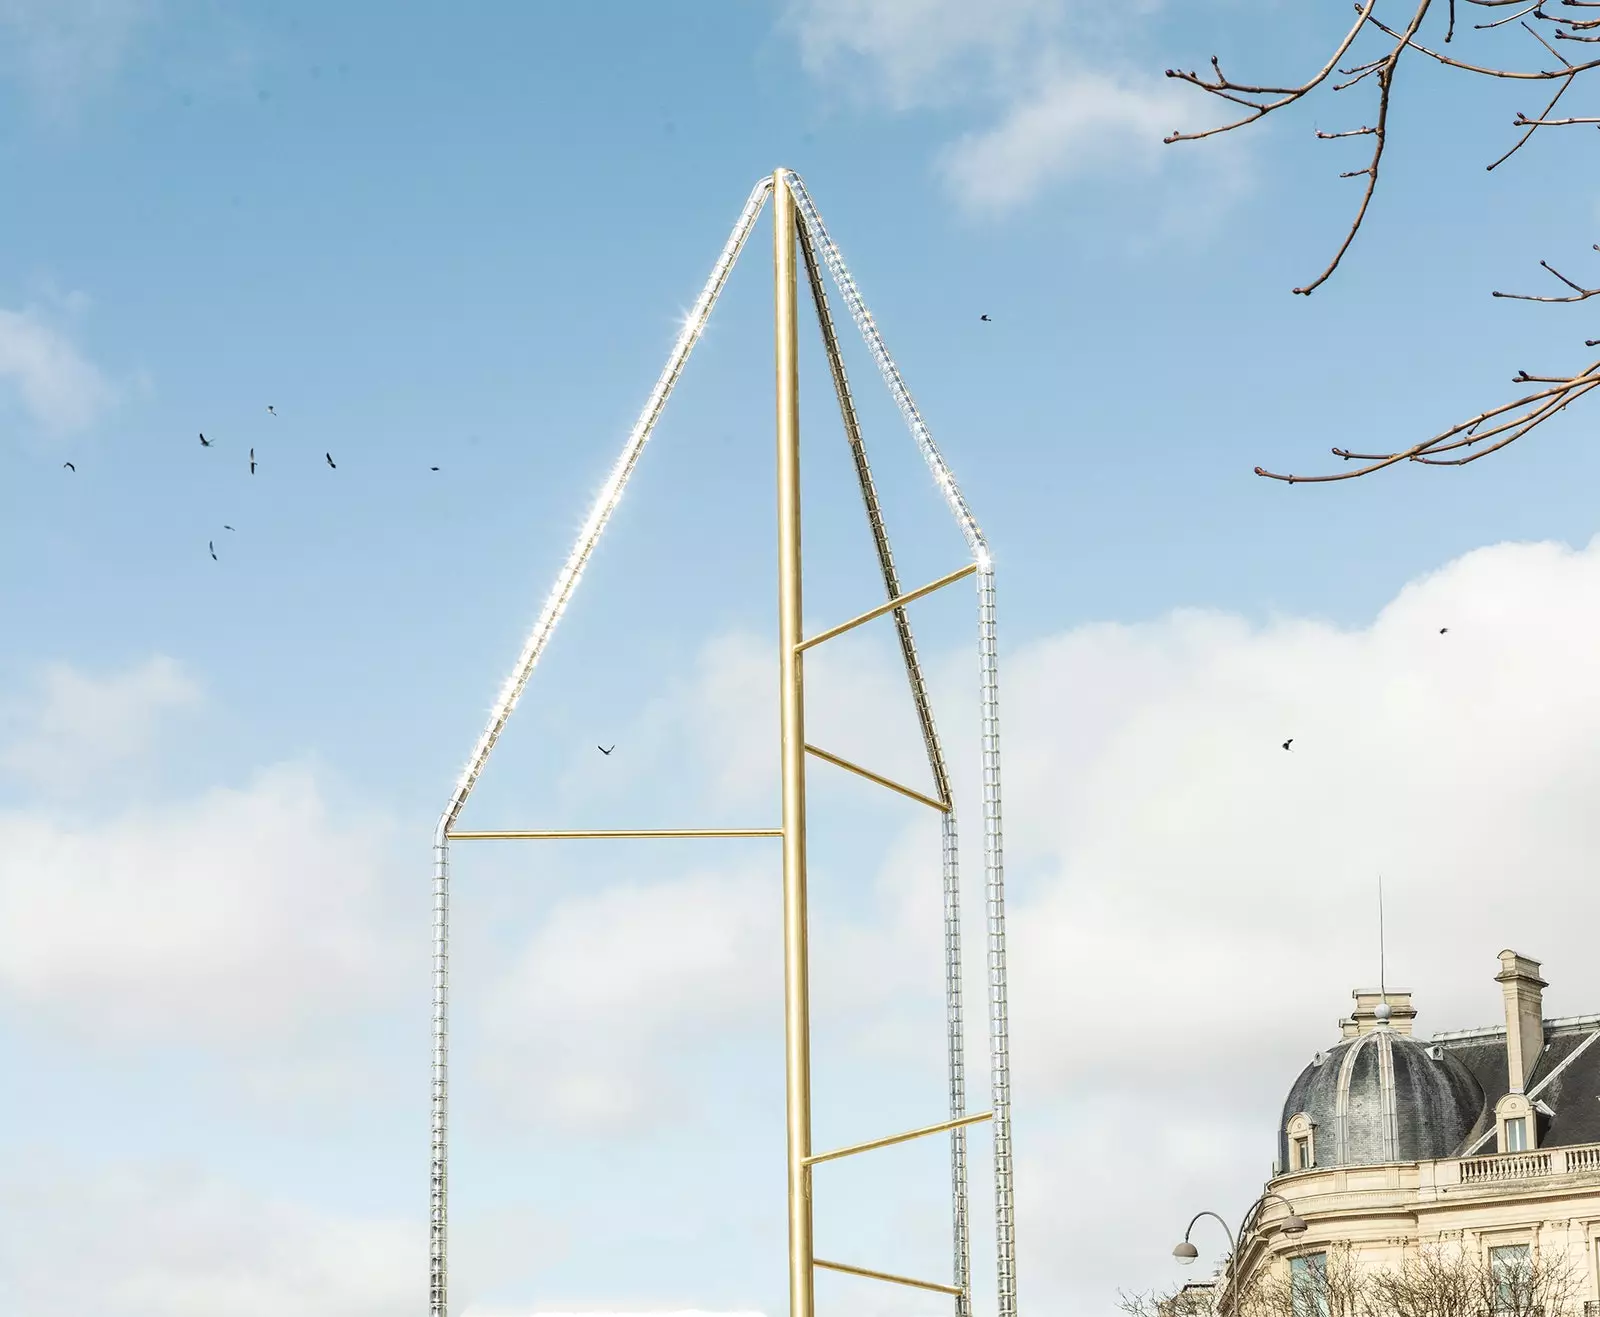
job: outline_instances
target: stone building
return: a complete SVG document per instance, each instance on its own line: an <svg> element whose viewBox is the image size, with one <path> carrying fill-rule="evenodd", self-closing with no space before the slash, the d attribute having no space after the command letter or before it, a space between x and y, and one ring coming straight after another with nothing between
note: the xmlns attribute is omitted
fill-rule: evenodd
<svg viewBox="0 0 1600 1317"><path fill-rule="evenodd" d="M1292 1084L1283 1107L1274 1172L1266 1191L1290 1202L1307 1229L1294 1235L1280 1231L1290 1208L1269 1197L1249 1238L1240 1241L1239 1276L1248 1278L1263 1267L1281 1268L1294 1280L1326 1268L1329 1250L1349 1246L1354 1265L1397 1266L1409 1251L1436 1244L1459 1245L1495 1269L1560 1254L1577 1275L1583 1317L1600 1315L1600 1015L1545 1020L1539 962L1504 950L1496 980L1503 994L1503 1021L1489 1027L1417 1037L1410 993L1356 992L1353 1014L1339 1023L1341 1038L1315 1055Z"/></svg>

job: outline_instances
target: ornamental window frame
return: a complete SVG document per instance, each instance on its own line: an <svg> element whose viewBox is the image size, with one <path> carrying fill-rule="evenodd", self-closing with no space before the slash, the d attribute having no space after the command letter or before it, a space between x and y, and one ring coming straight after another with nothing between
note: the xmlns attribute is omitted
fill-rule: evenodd
<svg viewBox="0 0 1600 1317"><path fill-rule="evenodd" d="M1500 1099L1495 1106L1496 1134L1496 1147L1499 1154L1526 1153L1535 1151L1539 1147L1537 1112L1531 1100L1524 1093L1509 1093Z"/></svg>
<svg viewBox="0 0 1600 1317"><path fill-rule="evenodd" d="M1304 1111L1294 1115L1286 1125L1287 1147L1287 1172L1292 1174L1317 1168L1315 1136L1316 1126Z"/></svg>

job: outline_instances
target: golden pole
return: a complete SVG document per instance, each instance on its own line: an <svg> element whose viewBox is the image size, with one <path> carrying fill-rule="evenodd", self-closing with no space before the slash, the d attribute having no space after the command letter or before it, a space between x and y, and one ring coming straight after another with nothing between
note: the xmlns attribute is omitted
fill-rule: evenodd
<svg viewBox="0 0 1600 1317"><path fill-rule="evenodd" d="M779 604L779 640L781 675L781 750L789 1260L791 1317L814 1317L814 1262L810 1156L811 1134L805 788L806 752L803 693L801 531L796 294L796 207L784 169L775 172L773 189Z"/></svg>

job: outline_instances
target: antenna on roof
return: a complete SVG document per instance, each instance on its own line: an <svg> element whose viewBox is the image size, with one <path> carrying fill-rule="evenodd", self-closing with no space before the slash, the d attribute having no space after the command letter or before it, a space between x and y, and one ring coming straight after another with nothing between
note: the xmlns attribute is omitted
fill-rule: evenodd
<svg viewBox="0 0 1600 1317"><path fill-rule="evenodd" d="M1386 983L1386 957L1382 878L1381 873L1378 878L1378 905L1380 956L1380 1001L1375 1010L1376 1019L1381 1023L1386 1023L1391 1015L1391 1009L1387 1000Z"/></svg>

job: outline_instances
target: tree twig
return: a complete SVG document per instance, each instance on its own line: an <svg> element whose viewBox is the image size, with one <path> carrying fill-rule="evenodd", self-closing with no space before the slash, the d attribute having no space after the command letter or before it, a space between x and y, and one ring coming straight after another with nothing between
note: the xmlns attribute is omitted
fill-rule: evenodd
<svg viewBox="0 0 1600 1317"><path fill-rule="evenodd" d="M1241 83L1227 76L1214 55L1209 76L1167 69L1167 75L1248 112L1213 127L1168 135L1166 143L1196 141L1241 129L1327 88L1334 94L1371 82L1377 87L1374 116L1363 126L1339 131L1313 130L1318 141L1371 137L1372 150L1363 167L1339 171L1339 177L1365 179L1356 211L1327 263L1314 278L1292 290L1309 296L1339 269L1372 210L1392 126L1397 75L1405 58L1413 53L1449 71L1479 79L1552 84L1552 94L1538 115L1515 115L1516 139L1486 167L1495 171L1519 152L1540 128L1600 124L1600 116L1550 117L1560 101L1580 78L1600 67L1600 58L1570 61L1560 50L1561 42L1600 43L1600 18L1552 11L1598 10L1600 0L1449 0L1354 0L1355 23L1334 41L1330 57L1308 80L1287 85ZM1386 454L1333 449L1349 469L1311 476L1289 475L1257 466L1259 476L1294 484L1354 479L1404 462L1433 466L1463 466L1514 443L1600 385L1599 361L1572 376L1517 374L1517 383L1546 386L1453 426L1415 444ZM1423 28L1436 8L1445 8L1443 44L1448 47L1457 37L1457 6L1462 3L1495 13L1470 29L1482 41L1532 38L1549 66L1523 67L1520 61L1480 61L1448 52L1424 39ZM1569 291L1551 295L1493 292L1496 299L1549 303L1580 303L1600 295L1600 288L1581 284L1542 259L1539 265ZM1356 50L1370 32L1382 43L1370 54Z"/></svg>

